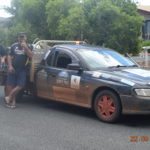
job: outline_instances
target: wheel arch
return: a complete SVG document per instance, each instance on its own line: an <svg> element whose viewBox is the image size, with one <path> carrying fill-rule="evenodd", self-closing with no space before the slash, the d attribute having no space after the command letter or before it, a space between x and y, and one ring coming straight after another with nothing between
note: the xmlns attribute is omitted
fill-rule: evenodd
<svg viewBox="0 0 150 150"><path fill-rule="evenodd" d="M116 94L116 95L120 101L121 108L122 110L122 106L121 99L118 92L115 90L109 87L105 86L103 87L99 87L96 89L95 90L92 95L91 107L93 110L94 106L94 101L96 97L100 91L108 90Z"/></svg>

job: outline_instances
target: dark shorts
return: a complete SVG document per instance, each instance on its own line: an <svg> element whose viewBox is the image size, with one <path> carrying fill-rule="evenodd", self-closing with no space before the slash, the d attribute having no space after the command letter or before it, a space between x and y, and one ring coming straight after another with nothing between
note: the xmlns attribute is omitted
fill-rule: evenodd
<svg viewBox="0 0 150 150"><path fill-rule="evenodd" d="M24 87L26 83L26 70L18 70L16 71L14 72L16 73L8 73L7 78L6 85L15 86L17 86Z"/></svg>

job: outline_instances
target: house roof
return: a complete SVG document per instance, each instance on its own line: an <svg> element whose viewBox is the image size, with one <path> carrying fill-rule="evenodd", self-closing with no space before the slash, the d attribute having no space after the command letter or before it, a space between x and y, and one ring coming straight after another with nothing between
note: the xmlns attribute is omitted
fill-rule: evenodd
<svg viewBox="0 0 150 150"><path fill-rule="evenodd" d="M142 11L146 13L150 14L150 5L145 6L143 5L138 5L137 7L139 11Z"/></svg>

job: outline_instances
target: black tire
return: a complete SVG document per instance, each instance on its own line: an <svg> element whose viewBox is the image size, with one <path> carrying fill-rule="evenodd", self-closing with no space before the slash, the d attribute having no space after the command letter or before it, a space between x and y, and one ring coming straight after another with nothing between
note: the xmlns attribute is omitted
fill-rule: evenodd
<svg viewBox="0 0 150 150"><path fill-rule="evenodd" d="M109 123L113 123L117 121L118 121L119 117L120 119L122 109L120 100L117 95L113 92L109 90L104 90L100 92L99 92L94 101L94 109L97 116L101 121Z"/></svg>

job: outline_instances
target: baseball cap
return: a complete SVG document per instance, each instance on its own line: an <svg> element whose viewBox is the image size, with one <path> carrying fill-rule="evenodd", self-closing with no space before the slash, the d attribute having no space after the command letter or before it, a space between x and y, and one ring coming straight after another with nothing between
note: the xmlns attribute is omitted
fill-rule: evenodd
<svg viewBox="0 0 150 150"><path fill-rule="evenodd" d="M18 37L23 37L27 36L26 32L19 32L18 35Z"/></svg>

